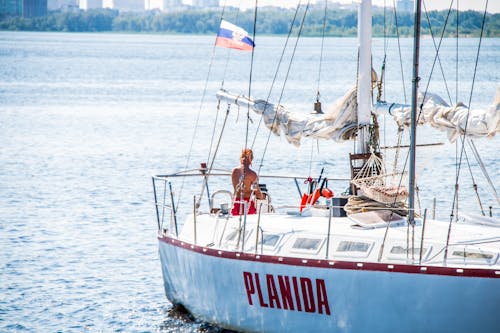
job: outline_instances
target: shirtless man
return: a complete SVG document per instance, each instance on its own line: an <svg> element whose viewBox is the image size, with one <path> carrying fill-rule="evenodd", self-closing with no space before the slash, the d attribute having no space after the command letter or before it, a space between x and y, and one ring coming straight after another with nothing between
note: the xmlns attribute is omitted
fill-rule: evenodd
<svg viewBox="0 0 500 333"><path fill-rule="evenodd" d="M234 189L234 196L235 200L232 211L232 215L243 215L244 202L248 203L248 214L256 214L256 209L254 201L250 199L253 191L257 199L264 199L265 197L258 185L258 178L256 173L252 170L250 168L253 158L253 153L251 149L243 149L240 156L240 165L232 170L232 181Z"/></svg>

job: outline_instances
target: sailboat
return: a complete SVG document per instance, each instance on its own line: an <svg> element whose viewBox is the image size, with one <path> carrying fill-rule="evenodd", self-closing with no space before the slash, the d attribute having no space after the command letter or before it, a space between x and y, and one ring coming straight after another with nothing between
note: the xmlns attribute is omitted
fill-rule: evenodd
<svg viewBox="0 0 500 333"><path fill-rule="evenodd" d="M448 137L456 140L491 136L500 131L499 99L487 110L471 114L466 106L450 108L433 94L418 98L418 81L420 1L416 1L412 105L382 102L372 103L373 77L371 59L371 0L362 0L359 11L359 42L358 81L355 89L349 90L334 106L331 113L295 116L280 105L223 90L217 93L218 101L254 110L272 132L286 136L289 142L296 143L303 137L333 140L357 140L356 151L350 154L351 178L349 195L336 196L327 191L321 176L309 181L310 189L299 206L296 200L286 207L279 207L270 201L271 192L263 199L255 199L256 213L250 215L246 201L241 215L231 213L236 199L232 191L216 190L209 194L209 178L230 176L230 172L205 164L198 169L153 177L160 257L166 296L173 304L181 306L196 317L227 329L249 332L384 332L405 331L434 332L500 332L500 223L496 217L479 216L440 222L415 211L415 159L417 123L429 119L449 132ZM373 125L374 114L389 111L398 122L411 128L409 171L392 173L384 169L383 158L374 143ZM190 213L181 221L173 187L175 180L201 176L201 193L188 204ZM209 205L204 212L199 203L205 193L209 198ZM269 176L259 174L259 181ZM281 176L295 182L294 177Z"/></svg>

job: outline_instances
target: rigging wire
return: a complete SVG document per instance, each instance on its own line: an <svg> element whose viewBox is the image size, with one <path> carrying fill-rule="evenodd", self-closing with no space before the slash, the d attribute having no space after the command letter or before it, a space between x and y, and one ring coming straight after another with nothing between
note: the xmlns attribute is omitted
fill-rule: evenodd
<svg viewBox="0 0 500 333"><path fill-rule="evenodd" d="M446 21L443 27L443 28L438 46L436 50L436 55L433 62L430 73L426 88L424 91L424 97L421 104L419 106L419 114L418 112L416 123L419 123L419 120L422 114L423 104L423 102L428 91L429 86L430 84L430 80L432 76L439 53L441 44L443 39L444 33L449 15L450 10L451 12L451 7L450 7ZM402 171L406 170L410 155L410 151L408 151L405 160ZM425 6L425 1L423 1L424 5L424 10L427 15L427 10ZM396 26L398 26L397 21L397 15L395 15L396 19ZM399 34L398 36L398 46L399 44ZM406 99L406 94L405 96L405 101ZM395 30L398 31L398 29ZM429 24L430 26L430 21Z"/></svg>
<svg viewBox="0 0 500 333"><path fill-rule="evenodd" d="M387 32L391 30L392 24L392 19L389 25L387 23L387 5L386 0L384 0L384 19L383 17L384 24L384 28L383 32L384 36L384 56L381 68L381 73L379 81L377 84L378 93L377 97L377 101L381 101L383 93L383 87L385 80L386 63L387 57L387 52L389 43L388 41ZM403 132L399 127L398 132L396 148L397 147L395 154L394 153L393 172L396 173L397 171L397 163L399 155L401 143L402 142ZM387 137L386 139L387 131L383 130L383 136L384 146L387 146ZM386 121L386 115L384 114L383 118L384 122L383 124L384 128L387 128ZM401 52L400 54L400 63L402 66ZM403 78L405 74L402 72ZM403 90L404 88L404 82L403 84ZM396 29L398 28L396 25ZM398 37L399 40L399 34Z"/></svg>
<svg viewBox="0 0 500 333"><path fill-rule="evenodd" d="M328 0L325 0L324 5L323 25L322 30L322 35L320 52L320 56L318 72L317 85L316 103L314 106L314 111L316 112L323 113L321 106L320 99L320 85L322 69L325 36L326 26L327 13L328 5L327 7ZM309 163L309 175L311 175L312 165L313 162L314 140L312 140L311 153ZM319 155L319 140L316 140L317 148Z"/></svg>
<svg viewBox="0 0 500 333"><path fill-rule="evenodd" d="M208 192L208 187L207 183L208 181L208 177L211 173L213 169L214 164L216 155L217 155L221 142L223 134L227 121L230 111L230 106L228 103L226 113L218 140L216 147L215 146L214 156L208 168L207 174L203 177L203 180L200 192L198 199L196 203L196 207L197 209L200 205L201 199L205 190L206 187Z"/></svg>
<svg viewBox="0 0 500 333"><path fill-rule="evenodd" d="M283 93L284 93L287 80L290 73L290 69L292 66L293 60L299 39L302 32L302 28L304 27L304 23L307 12L309 8L310 0L309 0L305 9L304 14L301 21L300 26L292 53L288 67L283 84L278 102L276 105L277 109L280 104L283 97ZM256 175L260 175L260 171L262 167L269 143L271 136L272 131L269 131L262 155L261 162ZM294 21L290 27L290 30L288 35L287 42L288 44L288 38L290 37L293 27L293 23L295 23L295 18L299 9L300 9L302 1L300 1L297 7L295 14ZM272 123L274 126L278 112L276 112L273 119ZM279 62L281 63L282 58Z"/></svg>
<svg viewBox="0 0 500 333"><path fill-rule="evenodd" d="M279 72L288 44L297 16L298 12L300 8L300 2L299 2L296 8L294 16L284 45L282 51L272 82L269 91L266 101L265 108L267 108L272 92L273 88L278 76ZM253 151L253 149L263 118L262 116L261 116L258 123L252 143L251 147Z"/></svg>
<svg viewBox="0 0 500 333"><path fill-rule="evenodd" d="M252 48L250 69L249 78L248 97L250 98L251 95L252 79L254 60L255 48L256 47ZM246 130L245 135L245 148L248 148L249 127L250 119L250 105L248 105L247 108ZM253 42L255 43L256 32L257 16L257 12L258 0L255 0L254 20L253 25Z"/></svg>
<svg viewBox="0 0 500 333"><path fill-rule="evenodd" d="M436 60L438 62L441 72L446 91L451 105L453 105L452 99L450 93L441 60L440 59L439 52L444 36L445 31L449 17L450 17L451 11L453 4L453 0L452 0L441 32L441 36L439 41L439 45L437 47L436 44L434 34L432 28L431 21L426 8L425 1L423 1L423 5L425 14L429 25L429 29L431 37L434 47L436 51L436 57L435 57L431 72L431 76L432 76L433 71ZM430 83L431 77L430 77L428 81L428 85ZM458 35L457 38L458 40Z"/></svg>
<svg viewBox="0 0 500 333"><path fill-rule="evenodd" d="M311 175L312 170L312 166L314 151L314 140L311 140L311 147L309 163L309 171L308 175Z"/></svg>
<svg viewBox="0 0 500 333"><path fill-rule="evenodd" d="M191 161L191 157L197 132L198 132L198 128L202 110L204 104L210 76L215 56L216 45L216 41L213 42L212 52L210 60L206 78L198 112L196 117L194 129L193 134L191 140L190 147L188 151L186 163L184 168L186 171ZM181 183L178 199L176 206L176 211L178 208L180 203L185 182L184 177ZM219 22L219 26L223 19L226 7L226 0L223 5Z"/></svg>
<svg viewBox="0 0 500 333"><path fill-rule="evenodd" d="M227 48L227 54L224 68L221 85L221 89L225 88L224 87L226 75L230 59L232 52L233 49L231 48ZM238 11L236 11L235 21L238 22L240 13L239 9ZM240 4L241 6L241 2L240 0Z"/></svg>
<svg viewBox="0 0 500 333"><path fill-rule="evenodd" d="M417 124L422 114L422 110L426 95L427 95L430 84L435 67L437 62L439 58L439 54L444 36L445 30L447 25L448 19L450 15L452 6L450 6L447 16L445 20L438 45L436 50L435 55L433 62L427 82L426 88L425 89L423 95L422 104L421 102L419 113L417 117ZM427 11L425 8L425 0L424 3L424 10L427 16ZM429 20L429 24L430 26L430 22Z"/></svg>
<svg viewBox="0 0 500 333"><path fill-rule="evenodd" d="M280 96L278 100L278 107L281 102L281 100L285 91L285 87L287 82L288 77L290 74L290 70L292 67L293 59L297 50L297 46L304 27L304 23L307 15L307 11L309 10L310 0L308 0L304 13L301 20L299 30L297 34L297 39L295 40L295 44L293 48L292 55L290 58L290 63L288 64L288 68L285 77L283 81L283 87L282 85ZM261 163L258 170L257 174L261 174L260 173L261 168L264 161L264 157L267 151L269 144L269 139L270 141L272 131L269 131L267 138L266 145L264 146L264 150L262 154ZM278 113L276 112L272 123L273 125L276 120Z"/></svg>
<svg viewBox="0 0 500 333"><path fill-rule="evenodd" d="M216 130L220 108L220 101L219 99L217 106L217 110L211 137L209 148L208 150L207 165L210 164L210 160L212 152L213 144L214 143ZM227 48L227 54L223 73L222 78L221 86L220 90L224 88L225 80L232 52L232 48ZM238 21L240 11L236 11L235 21ZM223 18L221 15L221 22ZM213 159L215 159L215 155L214 154ZM241 2L240 0L240 4L241 6ZM224 6L225 8L225 4L224 2ZM221 134L222 136L222 131Z"/></svg>
<svg viewBox="0 0 500 333"><path fill-rule="evenodd" d="M468 155L466 151L464 151L467 164L470 175L472 180L474 192L475 192L478 203L480 207L481 213L484 217L485 215L485 213L480 196L478 192L478 187L473 174Z"/></svg>
<svg viewBox="0 0 500 333"><path fill-rule="evenodd" d="M323 21L322 34L320 57L318 73L317 86L317 97L316 95L317 102L319 102L320 94L320 84L322 68L323 57L324 45L326 26L327 10L327 6L328 0L325 0L324 13Z"/></svg>
<svg viewBox="0 0 500 333"><path fill-rule="evenodd" d="M310 4L310 0L308 0L301 22L295 43L290 60L284 80L279 99L278 100L277 106L278 108L283 97L285 88L290 71L299 40L301 35L305 20ZM269 143L272 131L269 131L266 142L257 174L259 175ZM276 112L273 119L272 124L275 123L278 112ZM299 4L300 7L300 1Z"/></svg>
<svg viewBox="0 0 500 333"><path fill-rule="evenodd" d="M486 0L485 8L483 17L480 36L477 50L473 75L471 87L468 104L468 109L466 118L465 123L464 130L461 136L461 145L460 154L457 166L457 173L455 181L455 191L452 208L453 206L454 208L458 201L458 185L460 174L461 166L465 149L466 135L469 122L470 112L476 76L483 36L486 18L488 4L488 0ZM447 238L444 256L444 260L446 261L448 252L448 248L453 218L453 207L452 212L450 218L448 229L448 233Z"/></svg>
<svg viewBox="0 0 500 333"><path fill-rule="evenodd" d="M459 94L458 89L458 83L459 79L458 72L458 64L459 60L458 45L459 35L458 35L459 13L459 0L457 0L456 11L457 11L456 18L456 47L455 54L456 58L455 65L455 105L459 104L458 103L458 98ZM458 146L459 142L458 139L455 143L455 165L457 165L458 157ZM458 219L458 200L457 202L456 209L456 215ZM458 168L456 168L456 177L458 174ZM481 209L482 211L482 206Z"/></svg>
<svg viewBox="0 0 500 333"><path fill-rule="evenodd" d="M486 179L492 190L493 194L496 199L497 202L500 206L500 198L492 181L481 158L474 142L472 139L467 139L468 143L475 158L478 163L483 175Z"/></svg>
<svg viewBox="0 0 500 333"><path fill-rule="evenodd" d="M397 16L397 12L396 7L395 0L393 0L393 9L396 29L397 39L398 49L400 61L400 68L401 72L402 86L406 87L404 76L404 72L403 65L400 41L399 26ZM404 102L406 105L407 101L406 90L403 88Z"/></svg>
<svg viewBox="0 0 500 333"><path fill-rule="evenodd" d="M207 160L207 164L211 164L208 169L208 174L210 174L213 168L216 156L218 152L221 142L224 131L226 125L230 110L230 104L228 104L226 113L218 140L211 162ZM250 70L249 79L249 96L251 91L252 74L254 54L254 48L252 48L252 53ZM208 176L204 176L203 182L200 193L197 205L199 206L200 201L206 186L208 180ZM247 114L247 120L246 127L245 148L247 148L248 133L249 121L249 108ZM258 1L256 0L255 5L254 29L253 34L253 40L255 43L255 32L257 9ZM213 140L215 132L218 114L217 111L217 115L212 135L212 140ZM224 75L225 77L227 66L227 62L226 67L224 71ZM224 83L224 79L222 80L222 87ZM226 60L229 62L229 55ZM214 142L211 142L210 152L211 151L212 143ZM218 110L219 112L219 103L218 105Z"/></svg>
<svg viewBox="0 0 500 333"><path fill-rule="evenodd" d="M456 45L455 56L456 60L455 65L455 104L459 103L458 102L458 93L459 71L458 67L459 57L459 0L457 0L456 5Z"/></svg>

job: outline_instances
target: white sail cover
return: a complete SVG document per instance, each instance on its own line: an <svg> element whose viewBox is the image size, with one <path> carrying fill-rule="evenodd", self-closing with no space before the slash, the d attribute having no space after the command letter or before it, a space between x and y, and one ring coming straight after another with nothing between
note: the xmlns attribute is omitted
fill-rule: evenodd
<svg viewBox="0 0 500 333"><path fill-rule="evenodd" d="M338 141L351 139L355 134L357 130L357 117L356 113L357 105L355 88L351 88L344 96L339 99L323 114L307 114L287 111L282 105L276 105L269 103L264 100L254 100L244 96L235 95L222 90L217 93L217 99L241 106L248 106L258 114L262 115L264 124L277 135L282 135L292 144L299 146L302 137L307 137L317 139L329 139Z"/></svg>
<svg viewBox="0 0 500 333"><path fill-rule="evenodd" d="M446 131L449 141L453 142L466 131L466 135L473 138L482 137L491 137L500 131L500 87L498 87L494 103L488 109L470 109L461 102L454 106L449 106L442 98L435 94L429 93L426 94L421 113L417 120L419 124L427 123L440 130ZM374 107L374 112L378 113L387 112L392 115L399 126L409 126L411 117L411 108L409 105L383 103L377 103ZM422 105L423 96L419 95L419 105Z"/></svg>
<svg viewBox="0 0 500 333"><path fill-rule="evenodd" d="M241 106L249 106L255 112L263 117L264 124L277 135L282 135L292 144L299 146L302 136L317 139L328 139L338 141L353 139L358 129L357 112L356 88L353 87L330 107L325 114L307 114L287 111L282 105L275 105L264 100L254 100L242 95L233 94L221 89L217 94L217 99ZM450 106L438 95L431 93L426 94L421 113L418 119L419 124L427 123L440 130L446 131L450 142L454 142L466 129L468 137L474 138L481 137L491 137L500 131L500 87L499 87L493 104L487 109L470 109L461 102L454 106ZM380 102L373 106L373 111L377 114L388 113L392 115L399 126L409 126L411 117L411 106L402 104ZM419 105L422 105L422 94L419 98Z"/></svg>

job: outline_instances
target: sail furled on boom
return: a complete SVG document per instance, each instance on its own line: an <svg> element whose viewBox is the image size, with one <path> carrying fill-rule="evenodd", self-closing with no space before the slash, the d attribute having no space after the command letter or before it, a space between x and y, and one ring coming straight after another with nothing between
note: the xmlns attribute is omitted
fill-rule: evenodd
<svg viewBox="0 0 500 333"><path fill-rule="evenodd" d="M461 102L453 106L448 105L440 96L432 93L427 93L422 104L423 96L419 95L419 105L422 105L421 113L418 119L420 125L427 124L442 131L446 131L449 141L453 142L466 131L466 136L473 138L486 137L492 137L498 132L500 132L500 87L498 87L494 102L486 109L470 109ZM378 114L389 113L400 127L406 127L410 125L410 118L411 110L410 105L380 102L374 105L373 111Z"/></svg>
<svg viewBox="0 0 500 333"><path fill-rule="evenodd" d="M357 92L354 86L344 96L340 98L323 114L307 114L287 111L282 105L275 105L259 99L255 100L241 95L232 94L224 90L220 90L217 94L217 98L230 104L235 104L241 106L248 106L255 112L263 117L263 121L267 128L271 130L274 134L284 136L289 143L299 147L302 137L340 141L349 140L355 137L358 128L357 121Z"/></svg>

